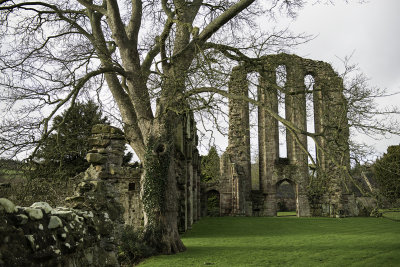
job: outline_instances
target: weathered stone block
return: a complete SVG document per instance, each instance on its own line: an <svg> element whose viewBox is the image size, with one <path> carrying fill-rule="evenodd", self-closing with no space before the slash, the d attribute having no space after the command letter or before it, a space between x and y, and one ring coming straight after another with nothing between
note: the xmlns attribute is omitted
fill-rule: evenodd
<svg viewBox="0 0 400 267"><path fill-rule="evenodd" d="M109 125L102 124L98 124L92 127L92 134L112 134L113 136L113 138L118 138L122 136L123 138L124 134L120 129Z"/></svg>
<svg viewBox="0 0 400 267"><path fill-rule="evenodd" d="M19 224L22 225L26 224L28 222L28 218L27 216L23 214L20 214L16 216L17 219Z"/></svg>
<svg viewBox="0 0 400 267"><path fill-rule="evenodd" d="M92 146L96 147L100 147L99 149L95 150L91 150L91 151L95 152L94 151L98 152L101 148L107 147L110 143L111 142L110 139L104 139L101 137L93 137L89 138L89 144Z"/></svg>
<svg viewBox="0 0 400 267"><path fill-rule="evenodd" d="M89 163L96 164L102 164L106 163L107 159L107 157L101 154L95 153L88 153L86 157L86 159Z"/></svg>

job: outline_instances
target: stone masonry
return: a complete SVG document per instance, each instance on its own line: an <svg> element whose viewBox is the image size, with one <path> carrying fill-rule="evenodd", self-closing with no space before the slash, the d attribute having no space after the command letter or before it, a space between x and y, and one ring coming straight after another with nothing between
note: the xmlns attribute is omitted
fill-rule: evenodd
<svg viewBox="0 0 400 267"><path fill-rule="evenodd" d="M252 203L250 197L251 184L250 161L250 138L249 115L249 105L247 101L240 99L229 99L229 131L228 136L229 144L226 151L222 157L221 162L220 200L221 206L221 215L252 215ZM243 67L236 67L233 70L229 84L229 93L239 96L248 97L248 86L246 77L247 73Z"/></svg>
<svg viewBox="0 0 400 267"><path fill-rule="evenodd" d="M221 158L220 205L221 215L248 215L277 216L277 188L284 181L289 182L295 190L297 216L323 215L328 216L338 216L357 215L352 195L347 190L345 169L349 167L349 129L347 119L347 107L343 92L343 81L328 63L301 58L295 55L279 54L265 56L258 60L244 63L233 69L229 86L229 92L238 96L248 97L247 73L259 72L258 99L259 103L258 118L259 160L259 190L251 191L250 168L250 155L249 110L248 103L238 97L229 101L229 142L227 150ZM315 134L316 138L316 163L313 167L316 171L315 177L311 177L308 161L307 137L304 133L307 129L306 99L311 93L313 97ZM272 113L278 114L278 95L285 95L285 119L292 127L286 129L287 158L279 158L279 142L278 121ZM327 186L318 203L309 204L310 189L315 184ZM284 66L286 70L286 84L281 88L277 83L277 71L279 66ZM306 88L304 80L308 74L314 78L313 90Z"/></svg>
<svg viewBox="0 0 400 267"><path fill-rule="evenodd" d="M94 146L86 158L92 164L85 172L80 175L81 181L76 190L75 195L66 199L67 206L54 208L44 202L38 202L29 207L22 207L16 206L7 199L0 199L0 266L119 266L117 259L117 253L118 237L124 224L124 208L121 203L120 184L122 159L125 141L121 130L107 125L97 125L92 129L93 137L90 142Z"/></svg>
<svg viewBox="0 0 400 267"><path fill-rule="evenodd" d="M196 124L192 112L187 112L182 118L182 120L177 122L175 129L175 146L177 157L175 158L177 182L180 195L179 198L179 203L178 228L180 232L184 232L191 227L194 222L200 219L201 215L201 205L200 201L201 197L200 178L200 159L198 149L197 151L198 140ZM181 169L181 173L177 172Z"/></svg>

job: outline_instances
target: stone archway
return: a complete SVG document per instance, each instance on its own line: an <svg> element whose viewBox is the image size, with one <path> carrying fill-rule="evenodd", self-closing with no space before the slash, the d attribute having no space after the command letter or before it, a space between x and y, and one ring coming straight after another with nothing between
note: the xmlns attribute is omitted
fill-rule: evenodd
<svg viewBox="0 0 400 267"><path fill-rule="evenodd" d="M276 184L276 194L277 212L288 212L295 211L297 215L297 212L298 208L297 207L297 202L296 185L294 181L284 178L286 179L279 180Z"/></svg>

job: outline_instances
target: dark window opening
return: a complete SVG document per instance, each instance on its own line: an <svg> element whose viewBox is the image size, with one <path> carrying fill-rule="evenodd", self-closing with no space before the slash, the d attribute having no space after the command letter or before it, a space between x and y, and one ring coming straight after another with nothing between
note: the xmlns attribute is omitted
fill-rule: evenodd
<svg viewBox="0 0 400 267"><path fill-rule="evenodd" d="M129 191L133 191L136 190L136 186L135 183L129 183L128 188Z"/></svg>

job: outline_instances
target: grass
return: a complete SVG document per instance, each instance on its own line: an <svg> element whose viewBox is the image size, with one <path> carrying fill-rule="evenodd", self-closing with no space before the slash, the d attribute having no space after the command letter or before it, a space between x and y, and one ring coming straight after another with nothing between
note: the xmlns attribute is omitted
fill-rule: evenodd
<svg viewBox="0 0 400 267"><path fill-rule="evenodd" d="M168 256L164 255L150 258L140 264L141 267L150 266L176 267L181 266L257 266L392 266L400 266L400 222L379 218L351 218L337 219L331 218L263 217L220 217L218 218L204 218L195 224L192 230L188 231L182 238L187 248L186 252Z"/></svg>
<svg viewBox="0 0 400 267"><path fill-rule="evenodd" d="M382 216L389 219L394 220L400 221L400 208L392 208L390 209L381 209L380 212L382 212Z"/></svg>
<svg viewBox="0 0 400 267"><path fill-rule="evenodd" d="M277 215L279 217L283 217L296 216L296 211L280 211L282 212L278 212Z"/></svg>

